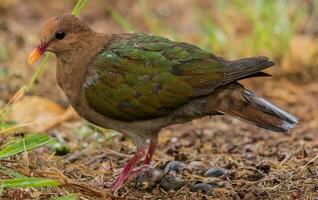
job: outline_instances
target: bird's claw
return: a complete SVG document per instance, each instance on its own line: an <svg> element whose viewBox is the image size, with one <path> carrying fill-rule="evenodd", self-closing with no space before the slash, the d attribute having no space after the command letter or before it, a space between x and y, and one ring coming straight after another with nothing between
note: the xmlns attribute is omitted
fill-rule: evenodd
<svg viewBox="0 0 318 200"><path fill-rule="evenodd" d="M141 165L141 166L134 168L131 172L131 174L137 176L141 174L147 169L151 166L149 165Z"/></svg>
<svg viewBox="0 0 318 200"><path fill-rule="evenodd" d="M108 188L112 188L110 189L116 192L117 191L123 186L126 179L126 178L122 176L124 175L121 175L117 176L115 181L114 182L105 184L105 186ZM141 165L141 166L134 168L130 173L130 175L134 175L137 176L141 174L147 169L151 166L149 165Z"/></svg>

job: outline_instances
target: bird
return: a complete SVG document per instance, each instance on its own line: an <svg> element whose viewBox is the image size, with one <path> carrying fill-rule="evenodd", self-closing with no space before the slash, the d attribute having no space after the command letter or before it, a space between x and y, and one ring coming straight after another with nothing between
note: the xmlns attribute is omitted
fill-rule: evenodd
<svg viewBox="0 0 318 200"><path fill-rule="evenodd" d="M268 76L263 70L276 64L265 56L260 56L231 60L223 58L189 43L173 41L166 38L145 33L128 33L108 34L96 32L78 18L69 14L61 14L47 20L44 24L39 45L29 54L28 60L29 64L33 64L47 51L56 54L57 68L56 76L58 84L64 92L70 103L80 116L92 123L102 127L115 130L131 138L136 146L137 151L124 167L119 175L111 185L111 189L116 191L122 187L129 176L134 173L140 171L149 165L158 145L158 134L160 130L170 125L183 123L206 116L221 115L226 114L267 130L286 133L297 125L298 118L286 112L243 86L238 81L249 78ZM136 166L139 162L143 162L140 166Z"/></svg>

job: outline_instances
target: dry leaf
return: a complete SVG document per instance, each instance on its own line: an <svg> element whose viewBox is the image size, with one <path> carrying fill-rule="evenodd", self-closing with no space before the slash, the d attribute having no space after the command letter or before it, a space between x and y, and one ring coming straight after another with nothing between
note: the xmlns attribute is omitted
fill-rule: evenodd
<svg viewBox="0 0 318 200"><path fill-rule="evenodd" d="M21 125L30 123L30 126L27 126L26 129L28 131L44 131L48 129L53 127L59 123L60 123L75 116L75 112L71 109L66 110L59 105L50 100L49 99L37 96L25 96L22 100L18 102L13 105L13 109L8 117L8 119L12 121L16 121L18 125ZM33 122L37 122L34 125Z"/></svg>

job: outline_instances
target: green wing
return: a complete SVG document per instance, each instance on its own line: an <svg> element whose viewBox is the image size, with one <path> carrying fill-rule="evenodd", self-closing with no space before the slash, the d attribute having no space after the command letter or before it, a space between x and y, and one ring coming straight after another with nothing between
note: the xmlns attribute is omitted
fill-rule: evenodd
<svg viewBox="0 0 318 200"><path fill-rule="evenodd" d="M212 92L215 88L221 84L224 74L224 66L214 55L195 46L184 43L173 42L165 38L144 34L127 34L123 35L118 35L94 58L89 67L89 72L86 80L84 84L84 92L87 103L98 112L106 116L127 121L146 119L161 116L167 114L188 101L192 98Z"/></svg>

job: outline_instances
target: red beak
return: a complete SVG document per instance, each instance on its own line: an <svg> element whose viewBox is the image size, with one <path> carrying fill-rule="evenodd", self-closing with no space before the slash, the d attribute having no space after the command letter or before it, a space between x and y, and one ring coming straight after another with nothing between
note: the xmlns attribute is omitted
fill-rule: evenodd
<svg viewBox="0 0 318 200"><path fill-rule="evenodd" d="M29 55L28 59L28 63L32 65L32 64L36 62L47 49L49 45L49 43L45 43L38 45Z"/></svg>

